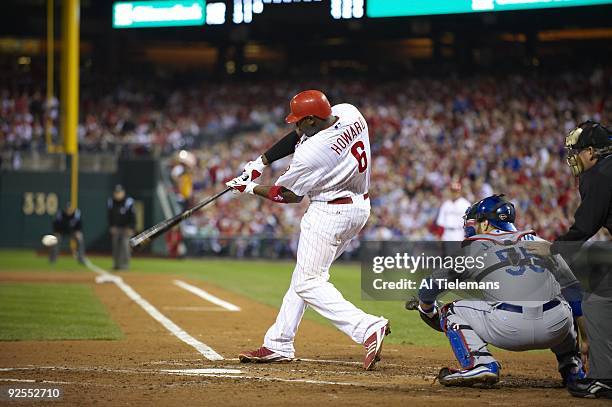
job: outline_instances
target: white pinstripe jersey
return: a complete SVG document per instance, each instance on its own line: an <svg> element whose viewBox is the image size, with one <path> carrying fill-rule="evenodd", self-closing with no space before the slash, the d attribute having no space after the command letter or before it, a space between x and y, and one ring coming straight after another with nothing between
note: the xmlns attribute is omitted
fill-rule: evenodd
<svg viewBox="0 0 612 407"><path fill-rule="evenodd" d="M308 195L311 201L329 201L339 198L365 194L369 187L371 158L368 127L364 118L357 108L350 104L339 104L332 107L332 115L338 117L337 121L330 127L304 140L297 146L290 165L286 172L277 180L276 185L283 186L300 196Z"/></svg>

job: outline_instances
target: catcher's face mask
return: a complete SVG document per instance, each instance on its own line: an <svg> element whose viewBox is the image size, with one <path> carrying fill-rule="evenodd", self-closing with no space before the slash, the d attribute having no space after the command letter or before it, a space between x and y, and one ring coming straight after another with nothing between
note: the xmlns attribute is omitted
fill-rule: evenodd
<svg viewBox="0 0 612 407"><path fill-rule="evenodd" d="M567 163L571 171L573 176L577 176L584 171L584 164L579 154L583 150L575 147L578 142L583 129L579 127L577 127L568 134L565 139L565 146L567 153Z"/></svg>
<svg viewBox="0 0 612 407"><path fill-rule="evenodd" d="M464 237L467 238L471 237L477 234L477 222L475 218L475 214L477 206L477 204L474 204L467 209L463 217L464 223L463 227L464 231Z"/></svg>

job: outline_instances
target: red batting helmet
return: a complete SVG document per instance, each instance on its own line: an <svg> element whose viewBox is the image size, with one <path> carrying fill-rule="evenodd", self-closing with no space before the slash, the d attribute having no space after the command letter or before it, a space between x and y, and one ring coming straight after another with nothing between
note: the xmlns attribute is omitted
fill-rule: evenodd
<svg viewBox="0 0 612 407"><path fill-rule="evenodd" d="M327 119L332 113L331 106L326 96L321 91L315 90L307 90L297 94L291 99L290 106L291 112L285 119L287 123L294 123L308 116L315 116L321 119Z"/></svg>

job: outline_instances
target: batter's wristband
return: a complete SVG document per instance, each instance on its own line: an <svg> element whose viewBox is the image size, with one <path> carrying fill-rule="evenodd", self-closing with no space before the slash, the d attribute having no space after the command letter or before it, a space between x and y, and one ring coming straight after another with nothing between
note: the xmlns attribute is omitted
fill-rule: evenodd
<svg viewBox="0 0 612 407"><path fill-rule="evenodd" d="M267 197L270 200L274 202L281 203L288 203L285 199L282 194L282 186L272 186L269 191Z"/></svg>
<svg viewBox="0 0 612 407"><path fill-rule="evenodd" d="M264 154L269 164L292 154L295 152L295 148L300 138L296 131L292 131L281 139L270 148Z"/></svg>

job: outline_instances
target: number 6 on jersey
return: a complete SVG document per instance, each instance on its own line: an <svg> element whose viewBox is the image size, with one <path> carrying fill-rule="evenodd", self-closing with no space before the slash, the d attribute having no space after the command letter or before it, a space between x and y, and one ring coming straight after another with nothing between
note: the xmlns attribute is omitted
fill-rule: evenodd
<svg viewBox="0 0 612 407"><path fill-rule="evenodd" d="M358 170L361 174L366 170L368 165L366 152L365 147L362 141L357 141L351 148L351 153L356 159L358 163Z"/></svg>

